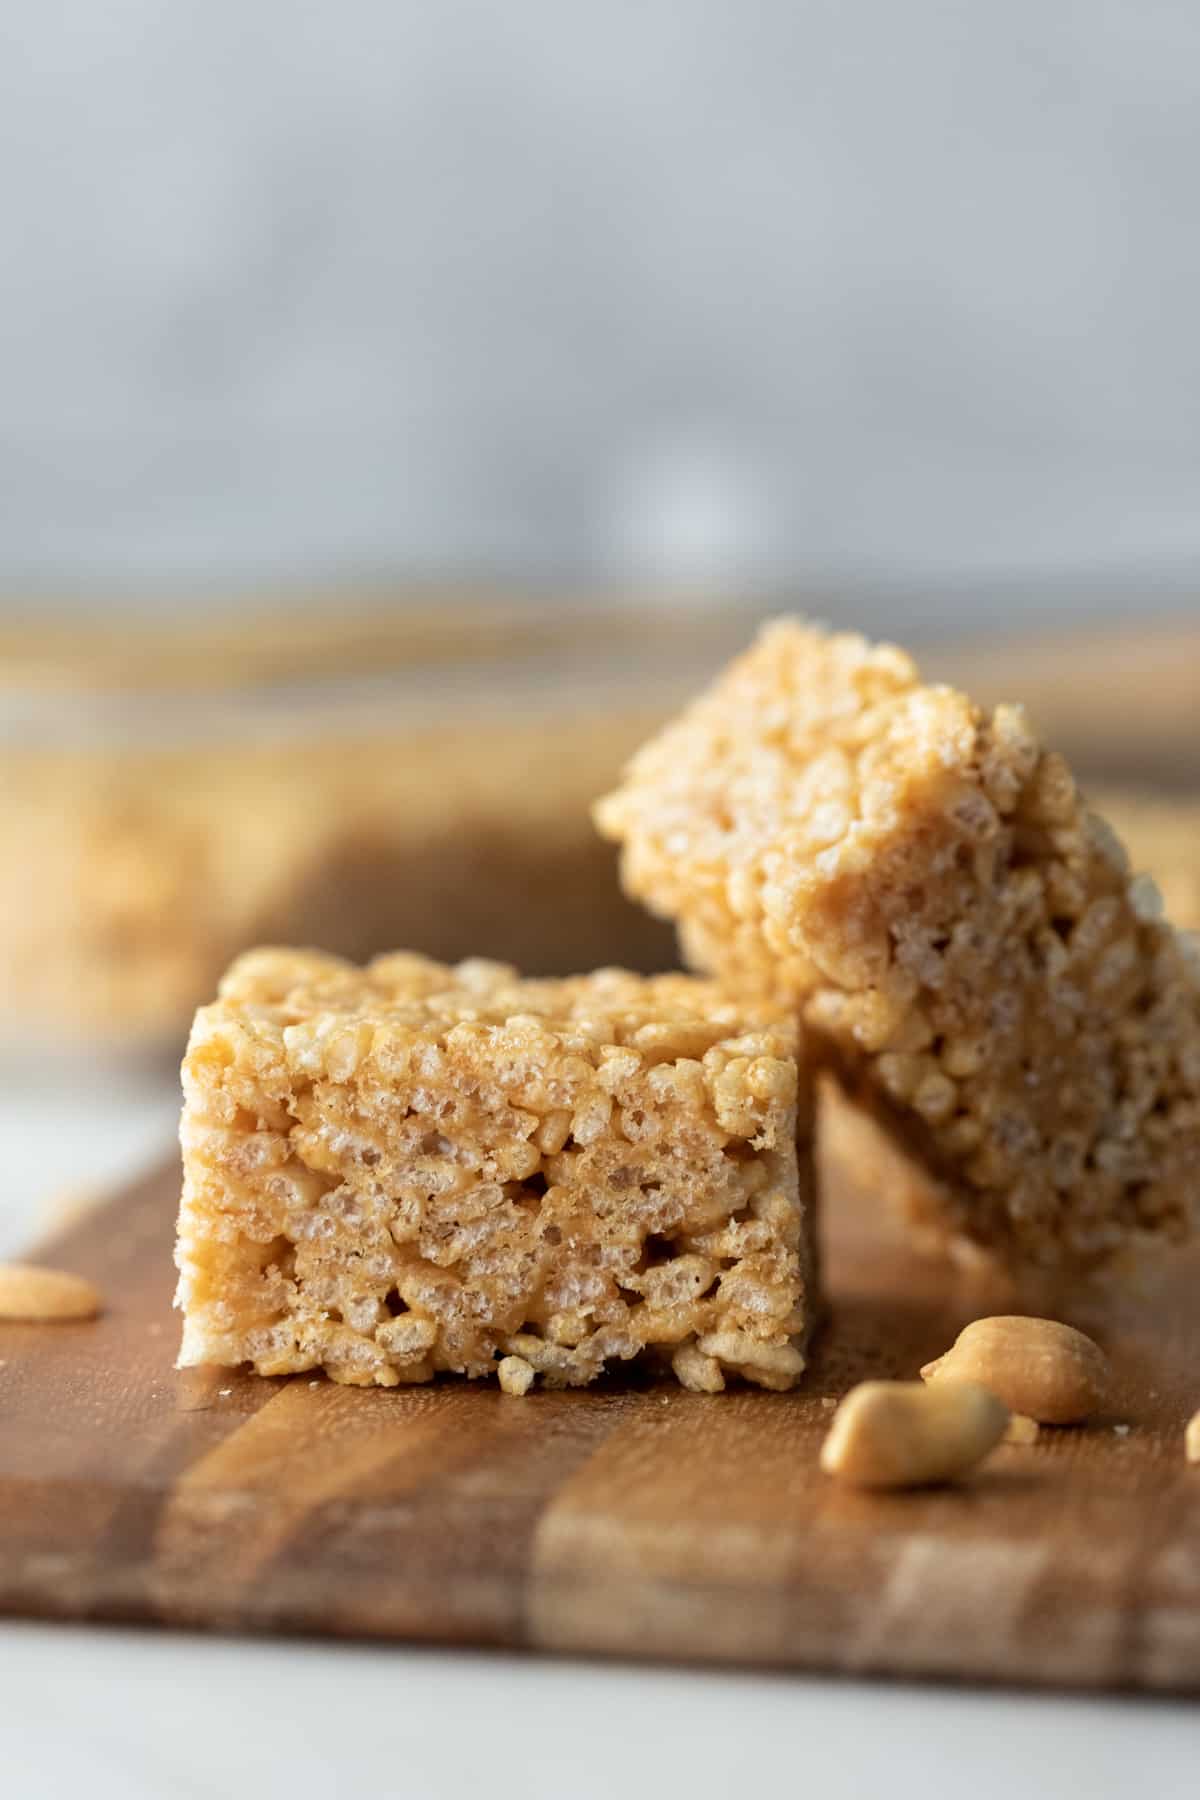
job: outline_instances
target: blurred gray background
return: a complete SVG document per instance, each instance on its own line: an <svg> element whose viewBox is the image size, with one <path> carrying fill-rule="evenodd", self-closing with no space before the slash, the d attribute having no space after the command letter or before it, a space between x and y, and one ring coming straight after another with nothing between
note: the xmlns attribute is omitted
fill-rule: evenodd
<svg viewBox="0 0 1200 1800"><path fill-rule="evenodd" d="M1200 233L1200 9L1184 0L611 0L601 7L562 0L346 0L318 7L300 0L4 0L0 10L0 395L0 589L11 594L167 593L236 583L438 572L553 580L788 584L923 594L917 608L1190 605L1200 564Z"/></svg>

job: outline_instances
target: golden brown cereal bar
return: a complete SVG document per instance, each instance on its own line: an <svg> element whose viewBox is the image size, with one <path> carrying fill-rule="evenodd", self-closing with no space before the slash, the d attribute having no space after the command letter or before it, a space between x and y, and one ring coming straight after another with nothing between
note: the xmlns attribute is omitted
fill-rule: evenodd
<svg viewBox="0 0 1200 1800"><path fill-rule="evenodd" d="M1041 745L1019 706L984 712L952 688L923 686L911 660L898 649L784 620L772 624L714 686L633 758L623 786L596 809L601 829L621 842L628 891L678 923L687 960L744 992L793 998L854 1090L942 1182L940 1204L949 1229L1038 1262L1090 1262L1143 1235L1183 1236L1200 1197L1200 985L1183 940L1164 922L1152 883L1133 880L1116 836L1084 807L1064 760Z"/></svg>
<svg viewBox="0 0 1200 1800"><path fill-rule="evenodd" d="M195 1022L184 1066L184 1185L177 1250L184 1329L180 1365L249 1363L268 1376L320 1368L342 1383L387 1385L426 1381L439 1371L500 1376L507 1392L523 1392L533 1372L549 1387L589 1383L608 1365L650 1352L686 1386L714 1392L731 1372L768 1388L789 1388L801 1373L814 1300L811 1077L790 1015L731 1003L710 984L681 974L642 978L616 969L560 980L526 980L504 965L470 961L452 969L408 953L379 958L365 969L319 954L264 949L239 959Z"/></svg>

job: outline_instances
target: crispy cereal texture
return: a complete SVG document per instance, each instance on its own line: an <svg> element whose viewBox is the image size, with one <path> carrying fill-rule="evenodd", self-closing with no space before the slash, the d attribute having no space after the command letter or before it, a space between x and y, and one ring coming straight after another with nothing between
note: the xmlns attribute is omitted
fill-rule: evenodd
<svg viewBox="0 0 1200 1800"><path fill-rule="evenodd" d="M731 1004L710 984L681 974L642 978L615 969L563 980L523 980L507 966L474 961L452 969L411 954L380 958L365 969L319 954L265 949L239 959L195 1022L184 1066L184 1185L177 1252L184 1326L180 1365L249 1363L270 1376L320 1368L342 1383L424 1382L440 1371L499 1378L506 1392L590 1382L609 1364L647 1353L672 1367L684 1386L714 1392L731 1372L768 1388L789 1388L800 1374L813 1304L811 1080L791 1014Z"/></svg>
<svg viewBox="0 0 1200 1800"><path fill-rule="evenodd" d="M1184 942L1163 920L1153 883L1133 880L1116 835L1085 808L1062 757L1042 747L1019 706L985 713L953 689L922 685L912 661L898 649L784 620L770 625L704 696L633 758L622 787L596 808L601 830L621 842L628 891L677 923L687 960L743 992L795 1000L855 1091L938 1179L937 1202L947 1229L1038 1263L1092 1263L1147 1235L1178 1238L1190 1225L1200 1186L1200 1003L1195 965Z"/></svg>

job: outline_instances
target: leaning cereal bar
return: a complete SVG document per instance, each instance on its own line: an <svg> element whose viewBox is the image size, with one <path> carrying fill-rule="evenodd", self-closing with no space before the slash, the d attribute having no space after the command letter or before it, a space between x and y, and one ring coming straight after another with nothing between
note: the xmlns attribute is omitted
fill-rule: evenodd
<svg viewBox="0 0 1200 1800"><path fill-rule="evenodd" d="M1092 1262L1146 1235L1183 1236L1200 1196L1200 988L1185 944L1162 919L1153 884L1133 881L1116 836L1084 807L1064 760L1041 746L1019 706L986 713L951 688L922 685L912 661L898 649L779 620L690 709L635 756L621 788L596 809L602 831L621 842L628 891L677 922L687 960L742 991L793 999L858 1095L941 1182L938 1203L948 1230L1037 1262Z"/></svg>
<svg viewBox="0 0 1200 1800"><path fill-rule="evenodd" d="M413 955L385 956L363 969L325 955L264 949L234 963L215 1002L198 1013L184 1065L184 1187L177 1252L184 1325L181 1365L251 1363L264 1375L322 1368L341 1383L425 1382L439 1371L498 1376L507 1389L589 1383L608 1365L646 1353L670 1365L684 1386L716 1391L730 1372L767 1387L788 1388L800 1374L813 1305L811 1082L794 1022L785 1013L730 1003L710 984L681 974L641 978L616 969L563 980L523 980L502 964L475 962L449 968Z"/></svg>

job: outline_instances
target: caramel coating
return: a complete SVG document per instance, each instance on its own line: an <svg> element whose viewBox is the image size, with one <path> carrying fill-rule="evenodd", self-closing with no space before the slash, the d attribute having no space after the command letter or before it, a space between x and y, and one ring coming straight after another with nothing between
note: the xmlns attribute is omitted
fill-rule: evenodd
<svg viewBox="0 0 1200 1800"><path fill-rule="evenodd" d="M1085 807L1063 758L1042 746L1019 706L983 711L951 688L921 685L914 663L900 650L786 620L775 622L689 710L636 754L622 786L595 809L600 829L620 842L627 890L677 923L687 960L743 991L797 1002L851 1089L938 1179L935 1206L945 1230L1036 1263L1089 1264L1144 1236L1177 1240L1191 1228L1200 1183L1200 991L1189 945L1164 921L1153 884L1133 879L1116 835Z"/></svg>
<svg viewBox="0 0 1200 1800"><path fill-rule="evenodd" d="M651 1352L687 1386L713 1392L731 1372L765 1387L788 1388L800 1375L812 1301L811 1082L794 1019L773 1009L734 1005L711 984L675 974L644 979L616 969L564 980L523 980L507 966L476 961L449 968L412 954L379 958L365 969L316 953L263 950L239 959L222 984L219 1001L198 1013L184 1066L184 1186L177 1253L184 1324L181 1364L250 1362L264 1375L320 1368L349 1384L420 1382L440 1371L500 1376L510 1392L527 1384L526 1368L549 1387L588 1383L609 1364Z"/></svg>

